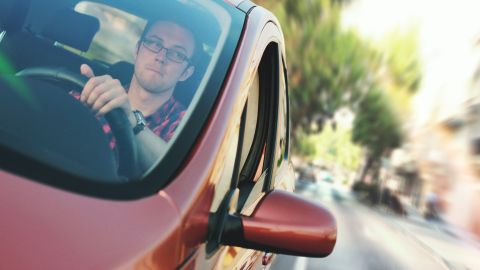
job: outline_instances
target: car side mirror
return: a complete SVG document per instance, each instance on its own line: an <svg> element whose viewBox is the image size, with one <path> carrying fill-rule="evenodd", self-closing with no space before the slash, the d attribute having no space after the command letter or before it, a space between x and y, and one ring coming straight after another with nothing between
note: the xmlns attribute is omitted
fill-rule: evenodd
<svg viewBox="0 0 480 270"><path fill-rule="evenodd" d="M331 213L320 205L302 198L296 194L283 191L273 191L264 197L262 201L258 204L254 213L250 216L229 215L225 225L222 242L229 245L277 253L300 256L317 257L323 257L327 256L332 252L336 242L337 231L335 219Z"/></svg>

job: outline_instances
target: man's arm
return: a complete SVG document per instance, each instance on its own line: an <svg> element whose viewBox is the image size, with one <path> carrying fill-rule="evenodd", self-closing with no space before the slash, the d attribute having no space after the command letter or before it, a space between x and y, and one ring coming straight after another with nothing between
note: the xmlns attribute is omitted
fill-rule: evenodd
<svg viewBox="0 0 480 270"><path fill-rule="evenodd" d="M167 147L166 142L157 135L150 129L145 125L145 129L134 135L137 143L137 147L138 167L142 173L150 169L160 157L164 155ZM127 114L131 125L133 129L137 123L134 115L132 111L129 112L131 113Z"/></svg>
<svg viewBox="0 0 480 270"><path fill-rule="evenodd" d="M95 76L91 68L84 63L80 68L81 73L89 79L81 93L80 100L92 109L98 116L102 116L116 108L122 109L127 115L133 130L133 128L136 124L136 120L129 101L127 93L119 81L108 75L100 76ZM135 135L137 147L138 164L134 164L141 170L142 173L152 167L155 163L166 151L166 143L146 126L144 130Z"/></svg>

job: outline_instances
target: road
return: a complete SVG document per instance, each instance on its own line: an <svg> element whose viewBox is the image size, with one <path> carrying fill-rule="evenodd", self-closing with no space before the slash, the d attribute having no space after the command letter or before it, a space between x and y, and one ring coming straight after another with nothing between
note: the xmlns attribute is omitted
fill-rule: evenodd
<svg viewBox="0 0 480 270"><path fill-rule="evenodd" d="M325 258L310 258L280 255L276 259L272 265L271 270L311 270L324 269L328 270L353 269L357 270L420 269L480 269L480 249L471 246L429 224L416 222L400 217L377 208L373 209L357 202L349 192L332 184L323 182L315 184L304 181L298 181L296 192L319 202L330 210L336 219L338 230L337 242L333 253Z"/></svg>

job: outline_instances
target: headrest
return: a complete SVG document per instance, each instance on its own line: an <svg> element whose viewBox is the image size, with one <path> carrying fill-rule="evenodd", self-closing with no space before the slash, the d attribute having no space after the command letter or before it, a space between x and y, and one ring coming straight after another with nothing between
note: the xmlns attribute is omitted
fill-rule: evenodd
<svg viewBox="0 0 480 270"><path fill-rule="evenodd" d="M55 12L43 30L42 35L47 38L61 43L82 51L86 53L94 36L99 29L100 25L99 20L95 17L79 13L71 9L62 9Z"/></svg>

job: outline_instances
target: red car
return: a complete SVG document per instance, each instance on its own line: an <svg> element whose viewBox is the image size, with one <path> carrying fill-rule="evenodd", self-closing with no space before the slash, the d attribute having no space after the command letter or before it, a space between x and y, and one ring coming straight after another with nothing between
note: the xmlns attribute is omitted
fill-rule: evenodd
<svg viewBox="0 0 480 270"><path fill-rule="evenodd" d="M289 113L284 41L278 21L271 13L249 1L139 0L2 0L0 7L0 131L0 269L262 269L270 264L274 253L321 257L331 254L336 240L336 226L333 217L327 210L292 193L294 185L294 174L290 160ZM103 76L123 87L124 94L131 95L135 81L146 76L163 79L173 85L169 100L174 100L177 111L146 127L141 115L134 126L125 110L115 108L102 117L81 101L89 83L85 70L80 71L81 64L87 64L95 76ZM145 129L161 137L154 137L163 146L150 165L145 167L137 133ZM178 76L164 76L170 70L148 64L141 74L140 55L144 53L154 55L157 62L185 64ZM170 36L154 35L145 25L158 18L169 24L159 24ZM169 42L179 34L177 29L187 29L191 39L184 47Z"/></svg>

